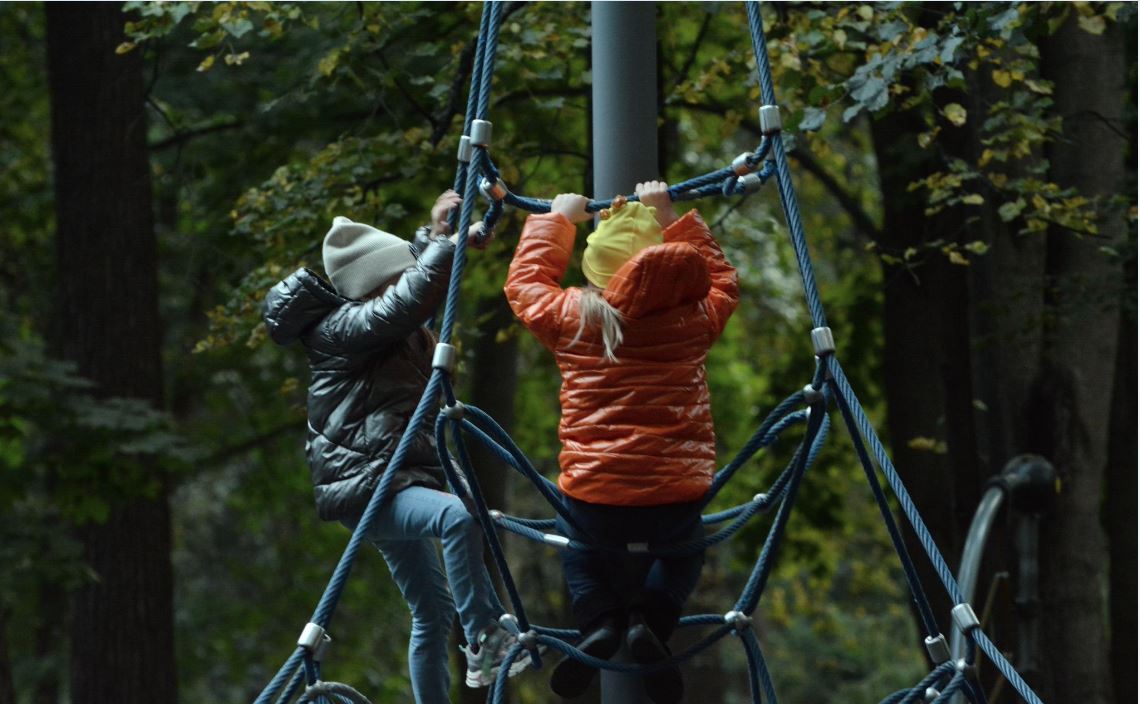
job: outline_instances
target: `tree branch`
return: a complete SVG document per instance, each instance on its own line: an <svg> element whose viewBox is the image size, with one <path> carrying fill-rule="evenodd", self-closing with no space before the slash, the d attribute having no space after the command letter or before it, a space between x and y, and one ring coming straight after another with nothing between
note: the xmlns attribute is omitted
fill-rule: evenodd
<svg viewBox="0 0 1140 704"><path fill-rule="evenodd" d="M233 120L233 121L184 130L179 130L169 137L150 144L149 148L152 152L165 149L172 146L178 146L198 137L223 131L240 128L246 124L243 120Z"/></svg>
<svg viewBox="0 0 1140 704"><path fill-rule="evenodd" d="M845 189L811 154L807 149L801 146L798 150L789 152L789 156L794 159L819 181L848 215L859 232L869 239L877 240L882 233L854 196ZM668 107L689 109L714 115L723 116L728 109L724 106L686 102L667 106ZM759 125L749 122L741 122L741 128L758 137L762 137Z"/></svg>

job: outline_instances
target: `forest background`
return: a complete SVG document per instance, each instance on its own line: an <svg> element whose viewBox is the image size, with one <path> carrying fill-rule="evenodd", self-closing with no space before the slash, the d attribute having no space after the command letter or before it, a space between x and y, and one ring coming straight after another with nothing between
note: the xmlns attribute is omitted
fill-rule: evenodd
<svg viewBox="0 0 1140 704"><path fill-rule="evenodd" d="M344 528L316 520L303 453L306 370L302 353L267 343L258 304L271 284L301 265L319 268L320 239L336 214L410 234L451 181L480 6L448 3L198 3L0 4L0 597L0 703L251 701L290 650L348 537ZM985 483L1014 455L1037 451L1056 465L1059 482L1041 523L1042 630L1034 653L1011 652L1046 702L1128 702L1136 654L1136 16L1134 3L779 3L764 8L780 102L812 255L842 362L952 567ZM872 703L917 680L928 669L902 576L849 440L838 426L799 494L789 534L755 623L781 696L792 702ZM708 363L721 457L730 457L773 405L811 379L810 323L773 185L753 196L698 204L740 274L745 298ZM569 190L590 193L588 3L509 4L491 103L496 159L514 190L543 197ZM661 3L658 7L660 176L675 182L720 166L758 143L758 88L741 4ZM548 477L556 474L557 370L507 312L500 289L523 216L512 212L489 250L471 256L459 329L462 396L503 421ZM407 701L405 608L376 554L360 558L335 622L327 676L362 688L376 702ZM769 522L763 518L711 555L691 612L725 612L741 589ZM569 623L556 553L507 538L509 555L536 622ZM730 640L686 668L690 701L746 702L745 658ZM1011 518L1002 519L981 583L994 604L988 625L1003 650L1013 650ZM524 483L490 458L476 458L491 505L538 517L548 513ZM724 493L723 506L762 492L791 455L793 438L746 466ZM550 701L544 675L525 674L511 686L516 702ZM947 634L949 606L931 570L921 569ZM1015 700L984 666L980 675L1001 701ZM457 701L482 701L482 694L456 689Z"/></svg>

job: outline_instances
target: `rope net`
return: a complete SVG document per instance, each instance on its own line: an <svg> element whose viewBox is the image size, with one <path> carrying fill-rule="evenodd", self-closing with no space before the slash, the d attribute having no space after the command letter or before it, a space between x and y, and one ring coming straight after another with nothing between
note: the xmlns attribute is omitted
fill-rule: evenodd
<svg viewBox="0 0 1140 704"><path fill-rule="evenodd" d="M1027 703L1041 704L1036 694L976 624L965 629L973 645L964 659L952 661L874 468L877 463L954 604L963 604L961 591L848 381L832 345L817 345L817 369L811 383L775 407L736 456L718 472L704 502L705 508L744 464L793 426L805 427L792 459L767 491L733 508L701 516L704 526L726 525L702 537L679 544L638 546L638 554L677 556L703 550L730 539L755 516L776 511L758 558L738 599L726 613L682 617L680 627L713 629L686 651L651 666L599 660L574 647L579 632L531 624L496 529L567 550L630 550L622 547L583 544L555 533L555 520L511 516L488 508L469 458L464 438L473 438L534 485L559 516L573 524L555 484L541 475L504 429L482 410L456 400L449 369L436 367L383 476L342 555L309 622L323 635L331 620L363 538L390 495L391 480L402 465L410 443L439 397L447 402L434 427L442 464L455 493L473 502L512 608L500 620L519 640L508 652L487 698L494 704L503 702L510 665L527 656L535 669L542 667L539 645L600 669L633 674L648 673L685 662L729 635L739 637L747 659L752 702L779 701L751 620L774 565L803 476L810 469L829 433L828 409L833 402L841 414L901 564L924 630L933 669L914 687L889 694L881 704L948 702L957 695L977 704L986 702L974 675L976 652L983 652ZM504 2L484 2L479 29L454 190L464 195L462 205L452 223L454 232L466 232L473 219L476 195L481 191L492 201L482 219L488 235L508 205L529 212L549 212L551 201L515 194L506 187L485 143L475 144L470 135L487 116ZM674 202L713 196L746 196L775 177L813 326L813 339L831 339L793 186L786 150L777 126L766 133L755 150L738 156L732 164L669 187ZM320 647L300 643L256 700L254 704L289 703L301 691L301 702L367 702L363 695L344 684L320 681ZM766 106L777 106L758 1L746 4L761 96ZM467 238L459 237L440 330L440 345L451 345L466 257ZM610 207L612 200L590 200L589 213Z"/></svg>

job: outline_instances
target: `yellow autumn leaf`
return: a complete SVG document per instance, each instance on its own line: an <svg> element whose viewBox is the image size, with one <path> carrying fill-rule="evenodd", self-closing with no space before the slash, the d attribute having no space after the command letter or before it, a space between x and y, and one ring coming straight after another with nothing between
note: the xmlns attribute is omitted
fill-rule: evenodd
<svg viewBox="0 0 1140 704"><path fill-rule="evenodd" d="M907 444L911 449L933 452L941 454L947 452L947 447L945 442L939 441L934 438L919 436L909 440Z"/></svg>
<svg viewBox="0 0 1140 704"><path fill-rule="evenodd" d="M1078 21L1079 26L1085 31L1095 35L1101 35L1105 31L1106 23L1103 16L1096 15L1091 17L1079 16Z"/></svg>
<svg viewBox="0 0 1140 704"><path fill-rule="evenodd" d="M874 16L874 12L872 8L868 5L862 5L858 8L857 13L862 20L867 21L871 21Z"/></svg>
<svg viewBox="0 0 1140 704"><path fill-rule="evenodd" d="M318 62L318 70L325 76L330 76L336 68L339 60L340 49L334 49Z"/></svg>
<svg viewBox="0 0 1140 704"><path fill-rule="evenodd" d="M992 71L991 76L995 84L1001 87L1005 88L1010 86L1012 82L1012 74L1008 71L996 69Z"/></svg>
<svg viewBox="0 0 1140 704"><path fill-rule="evenodd" d="M225 56L225 63L228 65L241 65L245 60L249 58L250 54L247 50L239 54L230 53Z"/></svg>
<svg viewBox="0 0 1140 704"><path fill-rule="evenodd" d="M836 29L833 34L832 37L836 45L840 49L844 49L847 39L847 35L845 31L841 29Z"/></svg>
<svg viewBox="0 0 1140 704"><path fill-rule="evenodd" d="M948 103L942 110L943 115L955 126L961 126L965 124L967 120L967 112L964 107L957 103Z"/></svg>
<svg viewBox="0 0 1140 704"><path fill-rule="evenodd" d="M126 54L127 53L134 49L136 45L132 42L123 42L116 47L115 53L118 55Z"/></svg>
<svg viewBox="0 0 1140 704"><path fill-rule="evenodd" d="M1048 95L1052 94L1052 87L1047 83L1040 82L1030 79L1025 82L1027 87L1029 87L1031 91L1044 95Z"/></svg>
<svg viewBox="0 0 1140 704"><path fill-rule="evenodd" d="M951 250L946 253L950 262L956 265L967 266L970 264L968 260L958 252L954 250Z"/></svg>
<svg viewBox="0 0 1140 704"><path fill-rule="evenodd" d="M209 55L202 60L196 70L199 72L204 72L210 70L214 63L215 59L215 55Z"/></svg>
<svg viewBox="0 0 1140 704"><path fill-rule="evenodd" d="M979 194L970 194L962 197L962 202L969 205L980 205L984 204L985 200L983 196Z"/></svg>

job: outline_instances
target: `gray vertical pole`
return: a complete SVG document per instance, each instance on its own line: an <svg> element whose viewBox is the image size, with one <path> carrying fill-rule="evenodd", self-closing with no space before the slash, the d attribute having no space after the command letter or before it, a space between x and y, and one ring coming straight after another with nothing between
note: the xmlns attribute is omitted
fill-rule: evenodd
<svg viewBox="0 0 1140 704"><path fill-rule="evenodd" d="M656 2L592 2L592 66L594 197L605 199L621 193L631 193L636 182L655 179L658 175L656 45Z"/></svg>
<svg viewBox="0 0 1140 704"><path fill-rule="evenodd" d="M592 53L593 197L603 199L632 192L637 182L655 179L658 173L657 154L656 2L603 2L591 3ZM602 704L641 704L648 701L640 677L605 671L601 675ZM615 659L626 659L624 646Z"/></svg>

